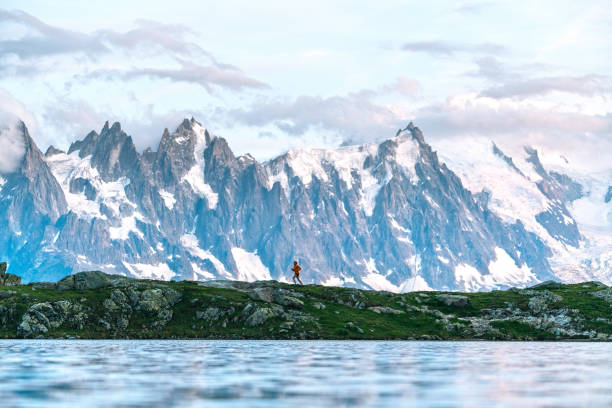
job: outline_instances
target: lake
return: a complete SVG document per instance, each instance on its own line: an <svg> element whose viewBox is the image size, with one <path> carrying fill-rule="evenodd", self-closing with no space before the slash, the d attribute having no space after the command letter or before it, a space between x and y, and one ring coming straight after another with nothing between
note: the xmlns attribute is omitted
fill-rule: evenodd
<svg viewBox="0 0 612 408"><path fill-rule="evenodd" d="M164 341L0 340L0 406L100 407L105 406L138 407L343 407L494 407L501 406L612 407L612 343L475 342L315 341Z"/></svg>

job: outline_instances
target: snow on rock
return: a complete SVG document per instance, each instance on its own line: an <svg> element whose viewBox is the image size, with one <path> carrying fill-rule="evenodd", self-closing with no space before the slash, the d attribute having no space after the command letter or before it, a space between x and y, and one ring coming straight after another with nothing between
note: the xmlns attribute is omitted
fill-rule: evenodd
<svg viewBox="0 0 612 408"><path fill-rule="evenodd" d="M6 182L6 178L5 180L4 178L0 176L0 190L1 192L2 188Z"/></svg>
<svg viewBox="0 0 612 408"><path fill-rule="evenodd" d="M162 198L164 202L164 204L169 210L173 209L176 202L176 198L175 198L174 194L173 194L162 189L161 190L160 188L159 193Z"/></svg>
<svg viewBox="0 0 612 408"><path fill-rule="evenodd" d="M193 257L198 258L202 260L209 260L213 265L219 274L223 275L226 277L231 278L232 276L226 269L224 264L209 251L203 249L199 247L199 242L196 236L192 234L183 234L180 239L181 244Z"/></svg>
<svg viewBox="0 0 612 408"><path fill-rule="evenodd" d="M205 182L204 177L204 151L206 147L205 129L196 122L193 122L192 128L196 135L196 143L194 149L195 164L183 177L181 181L188 183L196 194L207 199L208 209L215 209L218 201L218 195L212 189L210 185Z"/></svg>
<svg viewBox="0 0 612 408"><path fill-rule="evenodd" d="M192 262L191 261L191 266L194 272L193 277L192 279L197 281L198 280L208 280L215 279L215 275L207 271L200 268L196 263Z"/></svg>
<svg viewBox="0 0 612 408"><path fill-rule="evenodd" d="M518 267L515 262L502 248L495 248L496 259L489 264L489 274L482 274L471 265L463 264L458 265L455 269L455 274L456 282L460 289L466 291L471 291L501 289L513 286L525 287L535 284L538 280L533 272L525 265Z"/></svg>
<svg viewBox="0 0 612 408"><path fill-rule="evenodd" d="M435 145L442 161L461 178L463 185L474 194L487 190L490 194L489 207L506 222L513 223L519 218L525 225L527 229L540 235L547 234L541 225L536 220L536 215L548 209L548 200L541 192L533 181L524 176L527 172L527 166L520 168L522 175L512 168L502 158L493 152L493 143L487 139L466 139L461 144L453 140L439 142ZM533 167L528 163L529 168Z"/></svg>
<svg viewBox="0 0 612 408"><path fill-rule="evenodd" d="M401 288L397 286L388 281L384 275L375 272L371 272L360 278L361 280L371 288L378 291L382 290L399 293Z"/></svg>
<svg viewBox="0 0 612 408"><path fill-rule="evenodd" d="M236 278L239 280L252 282L258 280L271 280L272 278L268 269L261 261L256 252L249 252L241 248L233 247L231 250L233 258L238 270L238 275Z"/></svg>
<svg viewBox="0 0 612 408"><path fill-rule="evenodd" d="M411 278L410 278L403 283L400 287L399 292L403 293L407 292L420 291L431 291L433 290L422 276L417 275Z"/></svg>
<svg viewBox="0 0 612 408"><path fill-rule="evenodd" d="M106 215L101 213L100 208L102 204L113 211L115 216L120 216L120 207L127 204L134 208L138 207L128 199L125 192L125 187L130 184L130 180L124 177L112 182L103 181L97 170L91 166L91 155L80 159L78 151L70 154L62 153L55 154L45 159L57 181L59 182L68 203L68 208L80 217L86 219L96 218L107 219ZM74 194L70 190L70 183L77 178L87 180L96 191L95 199L88 199L84 192Z"/></svg>
<svg viewBox="0 0 612 408"><path fill-rule="evenodd" d="M163 263L153 264L135 263L131 263L123 262L123 264L130 274L138 278L152 279L163 280L169 280L177 274L169 268L167 264Z"/></svg>
<svg viewBox="0 0 612 408"><path fill-rule="evenodd" d="M134 213L133 215L125 217L121 219L121 223L119 227L109 227L109 232L111 240L128 240L131 232L135 234L140 238L144 238L143 234L138 228L136 222L137 219L142 220L142 215L138 213Z"/></svg>

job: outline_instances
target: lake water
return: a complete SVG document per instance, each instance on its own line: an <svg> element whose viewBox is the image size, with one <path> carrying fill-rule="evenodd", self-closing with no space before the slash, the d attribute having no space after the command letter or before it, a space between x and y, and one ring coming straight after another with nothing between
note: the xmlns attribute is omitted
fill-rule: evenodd
<svg viewBox="0 0 612 408"><path fill-rule="evenodd" d="M322 407L477 407L516 406L524 408L536 406L559 407L612 407L612 344L592 343L470 342L384 342L324 341L99 341L1 340L0 345L0 406L107 407Z"/></svg>

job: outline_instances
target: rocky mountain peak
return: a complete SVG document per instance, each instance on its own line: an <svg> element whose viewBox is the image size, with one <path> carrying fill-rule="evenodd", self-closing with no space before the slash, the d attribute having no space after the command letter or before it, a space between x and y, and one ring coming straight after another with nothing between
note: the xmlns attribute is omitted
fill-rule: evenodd
<svg viewBox="0 0 612 408"><path fill-rule="evenodd" d="M22 205L31 206L30 211L34 211L48 216L52 219L57 219L61 214L66 212L67 206L66 200L58 183L52 174L43 157L43 155L30 135L26 125L20 120L17 125L17 130L23 139L25 149L23 158L19 167L15 173L7 179L13 194L23 200Z"/></svg>
<svg viewBox="0 0 612 408"><path fill-rule="evenodd" d="M52 145L50 145L44 155L45 157L49 157L56 154L60 154L65 153L63 150L58 149Z"/></svg>

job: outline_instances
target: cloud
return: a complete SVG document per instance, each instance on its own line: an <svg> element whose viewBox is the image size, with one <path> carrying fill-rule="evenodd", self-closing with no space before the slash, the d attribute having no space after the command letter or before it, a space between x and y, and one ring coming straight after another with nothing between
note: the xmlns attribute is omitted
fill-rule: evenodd
<svg viewBox="0 0 612 408"><path fill-rule="evenodd" d="M404 76L399 76L393 84L386 85L381 88L381 93L396 92L404 96L413 98L422 92L422 87L420 82L412 78Z"/></svg>
<svg viewBox="0 0 612 408"><path fill-rule="evenodd" d="M303 95L293 98L261 99L245 108L221 110L220 114L226 117L231 125L244 125L252 127L264 127L272 126L292 137L305 137L315 131L323 131L335 135L334 141L339 136L345 144L363 143L392 137L398 129L408 123L402 106L379 102L380 97L384 99L394 95L400 95L405 101L406 97L414 99L420 95L423 86L417 80L402 75L393 82L374 89L366 89L344 95L324 96Z"/></svg>
<svg viewBox="0 0 612 408"><path fill-rule="evenodd" d="M443 41L417 41L413 42L406 42L400 48L405 51L416 52L423 52L435 56L452 56L459 53L502 54L506 52L506 48L502 45L491 43L482 43L473 45L465 44L461 44Z"/></svg>
<svg viewBox="0 0 612 408"><path fill-rule="evenodd" d="M100 78L111 79L134 79L140 77L144 77L170 80L174 82L183 82L196 84L201 86L208 91L212 93L212 84L224 88L239 91L249 88L258 89L269 88L268 85L246 75L237 68L230 67L222 68L216 65L200 65L186 60L176 59L181 67L172 69L164 68L135 68L123 70L98 70L78 77L82 79L96 79Z"/></svg>
<svg viewBox="0 0 612 408"><path fill-rule="evenodd" d="M0 41L0 49L4 55L11 54L15 54L21 59L28 59L51 55L71 53L84 53L91 56L101 53L109 52L109 50L100 40L94 36L51 26L32 16L22 11L10 11L0 10L0 24L5 24L11 23L23 26L28 29L30 35L27 35L18 39L4 40Z"/></svg>
<svg viewBox="0 0 612 408"><path fill-rule="evenodd" d="M577 111L567 111L566 106L552 107L545 105L539 105L530 101L500 100L473 94L466 94L449 98L443 103L430 105L419 110L415 114L417 121L424 129L437 137L448 137L463 136L467 134L476 134L487 136L504 134L512 137L527 138L531 134L537 133L544 134L558 142L558 136L573 137L580 135L591 134L609 138L612 136L612 114L598 115L591 115Z"/></svg>
<svg viewBox="0 0 612 408"><path fill-rule="evenodd" d="M333 131L347 139L358 141L370 140L391 135L400 127L403 122L393 110L372 101L372 91L363 91L341 96L324 97L303 95L294 99L284 100L266 100L260 101L245 109L233 109L226 112L231 121L237 121L248 126L260 126L273 125L282 131L293 136L300 136L313 129L324 129Z"/></svg>
<svg viewBox="0 0 612 408"><path fill-rule="evenodd" d="M200 118L204 116L198 112L188 110L184 111L172 110L162 113L156 112L153 104L143 104L135 99L135 105L142 108L128 115L115 113L108 109L95 109L88 101L76 99L65 99L55 104L48 106L44 113L44 123L50 134L63 135L62 139L47 140L43 138L36 141L44 151L49 144L66 149L73 142L81 139L92 130L99 132L106 120L113 122L121 118L120 122L123 130L132 137L135 145L141 151L148 147L156 150L164 128L168 128L172 131L184 118L194 116Z"/></svg>
<svg viewBox="0 0 612 408"><path fill-rule="evenodd" d="M477 14L490 7L493 5L491 2L476 2L474 3L468 3L459 5L453 9L453 13L454 12L461 14Z"/></svg>
<svg viewBox="0 0 612 408"><path fill-rule="evenodd" d="M48 58L60 58L59 65L65 64L68 70L77 70L75 77L79 79L121 78L128 79L143 77L164 79L172 81L193 83L201 86L210 92L212 85L237 91L249 88L266 88L266 84L248 76L235 66L217 61L211 54L196 43L189 40L189 36L195 36L195 32L178 24L166 24L149 20L137 20L135 28L122 32L111 30L98 30L89 34L63 29L49 25L22 11L8 11L0 10L0 35L9 38L12 33L11 28L16 24L26 29L26 33L20 37L0 41L0 70L11 76L33 76L58 70L58 61L54 60L50 62ZM104 64L106 58L121 57L122 65L129 66L131 62L136 64L135 68L120 70L106 68L109 64ZM179 62L180 68L168 67L167 60ZM76 60L84 55L89 61ZM75 64L65 62L79 61ZM162 59L153 57L167 57Z"/></svg>
<svg viewBox="0 0 612 408"><path fill-rule="evenodd" d="M535 78L511 81L502 85L483 90L481 94L488 97L499 98L517 97L522 98L538 95L544 95L555 91L587 96L601 95L612 91L612 82L609 77L595 74L580 76L556 76Z"/></svg>
<svg viewBox="0 0 612 408"><path fill-rule="evenodd" d="M27 109L24 105L11 94L0 87L0 127L6 127L12 123L20 120L25 123L31 133L37 131L37 122L32 112Z"/></svg>
<svg viewBox="0 0 612 408"><path fill-rule="evenodd" d="M22 161L25 151L25 143L23 135L19 129L16 121L12 121L8 126L0 127L0 146L3 146L0 150L0 174L7 174L17 171Z"/></svg>

